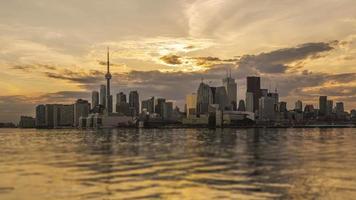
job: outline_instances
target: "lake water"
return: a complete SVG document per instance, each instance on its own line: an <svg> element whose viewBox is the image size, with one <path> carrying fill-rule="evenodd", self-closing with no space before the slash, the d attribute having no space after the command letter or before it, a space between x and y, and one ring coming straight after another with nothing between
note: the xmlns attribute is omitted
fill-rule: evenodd
<svg viewBox="0 0 356 200"><path fill-rule="evenodd" d="M202 199L356 199L356 129L218 129L214 130L204 129L132 129L89 131L71 130L48 130L0 129L0 199L24 199L28 200L75 199L189 199L197 200Z"/></svg>

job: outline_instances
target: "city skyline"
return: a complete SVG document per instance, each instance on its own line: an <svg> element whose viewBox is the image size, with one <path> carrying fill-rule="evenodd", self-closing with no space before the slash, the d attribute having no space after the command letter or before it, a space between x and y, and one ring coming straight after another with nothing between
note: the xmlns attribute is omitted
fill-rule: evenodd
<svg viewBox="0 0 356 200"><path fill-rule="evenodd" d="M343 101L348 111L356 107L356 75L355 70L356 58L356 3L352 1L309 1L303 2L283 1L267 1L263 3L256 1L211 1L162 1L152 4L141 1L109 1L95 2L79 1L73 2L47 1L13 1L0 3L0 46L0 64L3 69L0 73L0 81L3 90L0 96L0 121L18 121L20 115L35 115L34 105L45 103L72 103L79 98L90 100L92 90L99 90L99 85L105 84L104 76L106 72L106 45L111 47L112 94L137 90L140 94L140 99L146 99L151 96L164 97L174 101L183 109L185 95L196 91L202 77L213 85L220 85L228 69L232 70L232 78L236 79L238 87L238 101L245 98L246 76L262 76L261 87L271 89L278 88L281 100L286 101L289 108L293 108L297 100L318 106L318 96L327 96L335 102ZM213 20L217 14L219 19ZM12 12L15 8L18 12Z"/></svg>

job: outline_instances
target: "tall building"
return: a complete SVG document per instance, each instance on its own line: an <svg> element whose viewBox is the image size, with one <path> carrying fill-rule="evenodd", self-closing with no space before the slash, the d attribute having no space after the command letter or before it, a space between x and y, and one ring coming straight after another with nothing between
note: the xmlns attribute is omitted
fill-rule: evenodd
<svg viewBox="0 0 356 200"><path fill-rule="evenodd" d="M166 99L162 98L157 98L156 100L155 109L155 113L159 114L163 119L163 108L164 104L166 101Z"/></svg>
<svg viewBox="0 0 356 200"><path fill-rule="evenodd" d="M259 119L267 121L274 120L275 120L275 100L273 97L268 97L268 96L266 97L261 97L259 100L259 110L258 108L259 114Z"/></svg>
<svg viewBox="0 0 356 200"><path fill-rule="evenodd" d="M46 104L45 107L45 127L48 128L54 128L54 104Z"/></svg>
<svg viewBox="0 0 356 200"><path fill-rule="evenodd" d="M107 114L113 113L112 112L112 105L113 107L112 95L110 93L110 81L112 77L111 73L110 72L110 64L109 51L109 47L107 50L107 73L105 74L105 78L107 82L106 83L106 100L107 110L106 108Z"/></svg>
<svg viewBox="0 0 356 200"><path fill-rule="evenodd" d="M116 96L116 100L117 104L123 103L127 103L127 101L126 94L125 94L122 92L118 93Z"/></svg>
<svg viewBox="0 0 356 200"><path fill-rule="evenodd" d="M246 92L246 111L250 112L254 112L254 93L250 92Z"/></svg>
<svg viewBox="0 0 356 200"><path fill-rule="evenodd" d="M21 116L20 118L19 127L22 128L35 128L36 121L35 118L28 116Z"/></svg>
<svg viewBox="0 0 356 200"><path fill-rule="evenodd" d="M97 91L92 91L92 99L91 103L92 107L91 106L92 109L99 105L99 92Z"/></svg>
<svg viewBox="0 0 356 200"><path fill-rule="evenodd" d="M302 101L299 100L295 102L295 111L300 112L304 111L303 110L303 106Z"/></svg>
<svg viewBox="0 0 356 200"><path fill-rule="evenodd" d="M195 93L193 93L186 96L186 113L187 117L191 116L192 115L196 115L197 101L197 94Z"/></svg>
<svg viewBox="0 0 356 200"><path fill-rule="evenodd" d="M53 107L53 128L54 128L73 127L74 119L74 105L68 105L58 104L54 104Z"/></svg>
<svg viewBox="0 0 356 200"><path fill-rule="evenodd" d="M116 103L117 101L116 106L116 111L117 113L121 113L125 115L125 116L129 116L131 115L130 110L130 106L128 102L127 104L127 99L125 94L122 92L121 92L117 94Z"/></svg>
<svg viewBox="0 0 356 200"><path fill-rule="evenodd" d="M331 100L327 100L327 108L326 113L328 116L332 115L333 111L333 101Z"/></svg>
<svg viewBox="0 0 356 200"><path fill-rule="evenodd" d="M344 103L342 102L336 102L335 111L337 114L340 114L344 113Z"/></svg>
<svg viewBox="0 0 356 200"><path fill-rule="evenodd" d="M162 105L162 117L164 120L168 120L172 118L173 112L173 102L163 102Z"/></svg>
<svg viewBox="0 0 356 200"><path fill-rule="evenodd" d="M107 107L107 111L108 113L112 113L113 111L113 97L111 94L108 98L107 104L108 106Z"/></svg>
<svg viewBox="0 0 356 200"><path fill-rule="evenodd" d="M151 99L143 100L142 103L142 111L146 110L147 112L151 114L155 113L155 98L153 97L149 98Z"/></svg>
<svg viewBox="0 0 356 200"><path fill-rule="evenodd" d="M206 84L202 82L201 82L198 89L197 94L197 114L207 114L208 112L209 105L213 103L213 98L214 98L212 89Z"/></svg>
<svg viewBox="0 0 356 200"><path fill-rule="evenodd" d="M102 105L105 109L106 107L106 91L107 93L106 88L106 86L104 85L100 85L100 103L99 101L100 105Z"/></svg>
<svg viewBox="0 0 356 200"><path fill-rule="evenodd" d="M247 93L252 93L253 98L248 99L250 100L253 99L253 102L251 102L253 107L253 112L257 111L259 107L259 99L261 96L261 90L260 77L250 76L252 77L247 77ZM247 94L246 95L247 97Z"/></svg>
<svg viewBox="0 0 356 200"><path fill-rule="evenodd" d="M324 116L327 114L327 96L320 96L319 99L319 115Z"/></svg>
<svg viewBox="0 0 356 200"><path fill-rule="evenodd" d="M236 110L237 108L237 84L233 78L231 76L231 70L229 76L223 79L223 86L225 87L228 99L227 98L228 104L228 105L232 110Z"/></svg>
<svg viewBox="0 0 356 200"><path fill-rule="evenodd" d="M278 103L278 109L276 109L280 112L287 112L287 102L282 101Z"/></svg>
<svg viewBox="0 0 356 200"><path fill-rule="evenodd" d="M240 100L239 102L238 109L236 110L241 111L246 111L245 102L244 100Z"/></svg>
<svg viewBox="0 0 356 200"><path fill-rule="evenodd" d="M90 109L90 103L88 101L81 99L79 99L75 102L74 107L74 127L78 127L79 125L79 121L80 117L88 117Z"/></svg>
<svg viewBox="0 0 356 200"><path fill-rule="evenodd" d="M139 95L137 91L131 91L129 94L129 104L130 108L131 116L138 116L140 110Z"/></svg>
<svg viewBox="0 0 356 200"><path fill-rule="evenodd" d="M229 101L229 99L228 95L224 86L220 87L216 87L214 97L214 104L218 104L220 110L230 110L232 106L231 105ZM235 103L234 107L236 111L236 102L234 102Z"/></svg>
<svg viewBox="0 0 356 200"><path fill-rule="evenodd" d="M44 105L37 105L36 108L36 128L45 128L46 126L46 106Z"/></svg>

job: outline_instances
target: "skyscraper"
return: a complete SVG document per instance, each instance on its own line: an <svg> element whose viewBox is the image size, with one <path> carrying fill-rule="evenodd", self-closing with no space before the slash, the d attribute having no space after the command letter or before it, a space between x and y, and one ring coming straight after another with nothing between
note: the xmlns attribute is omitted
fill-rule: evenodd
<svg viewBox="0 0 356 200"><path fill-rule="evenodd" d="M303 106L302 101L298 100L297 102L296 100L295 107L295 111L300 112L302 112L303 108Z"/></svg>
<svg viewBox="0 0 356 200"><path fill-rule="evenodd" d="M90 109L90 103L88 101L81 99L79 99L75 102L74 107L74 127L78 127L79 125L79 118L82 117L88 117Z"/></svg>
<svg viewBox="0 0 356 200"><path fill-rule="evenodd" d="M254 112L254 93L250 92L246 92L246 111L250 112Z"/></svg>
<svg viewBox="0 0 356 200"><path fill-rule="evenodd" d="M231 76L231 70L230 73L227 77L223 79L223 86L225 87L228 99L228 105L232 110L236 110L237 108L237 84L233 78Z"/></svg>
<svg viewBox="0 0 356 200"><path fill-rule="evenodd" d="M142 102L142 106L141 110L144 111L145 109L148 113L152 114L155 113L155 98L153 97L149 98L151 99L143 100Z"/></svg>
<svg viewBox="0 0 356 200"><path fill-rule="evenodd" d="M121 113L125 115L126 116L130 116L130 107L128 102L127 104L127 99L125 94L122 92L121 92L117 94L116 103L116 111L117 113Z"/></svg>
<svg viewBox="0 0 356 200"><path fill-rule="evenodd" d="M209 105L213 103L213 93L210 87L206 84L202 82L201 82L198 89L197 94L197 114L207 114L208 112Z"/></svg>
<svg viewBox="0 0 356 200"><path fill-rule="evenodd" d="M99 92L97 91L92 91L92 103L91 101L92 105L91 104L92 108L92 109L99 105Z"/></svg>
<svg viewBox="0 0 356 200"><path fill-rule="evenodd" d="M105 109L106 107L106 94L107 90L106 92L106 87L105 85L101 85L100 88L100 105L102 105Z"/></svg>
<svg viewBox="0 0 356 200"><path fill-rule="evenodd" d="M236 110L241 111L246 111L245 102L244 100L240 100L239 102L238 109Z"/></svg>
<svg viewBox="0 0 356 200"><path fill-rule="evenodd" d="M335 111L337 114L340 114L344 113L344 103L342 102L336 102Z"/></svg>
<svg viewBox="0 0 356 200"><path fill-rule="evenodd" d="M275 113L276 115L275 108L275 99L272 97L269 96L265 97L261 97L259 100L259 110L258 108L259 114L259 119L264 120L270 121L271 120L275 120Z"/></svg>
<svg viewBox="0 0 356 200"><path fill-rule="evenodd" d="M53 107L53 128L72 127L73 127L74 119L74 108L73 104L68 105L60 104L54 104Z"/></svg>
<svg viewBox="0 0 356 200"><path fill-rule="evenodd" d="M229 99L228 95L224 86L220 87L216 87L214 97L214 104L218 104L220 110L230 110L232 106L230 104ZM236 101L235 103L235 109L236 107Z"/></svg>
<svg viewBox="0 0 356 200"><path fill-rule="evenodd" d="M259 99L261 96L261 92L260 77L256 77L252 76L251 77L247 77L247 93L251 93L252 93L252 96L253 98L246 99L246 101L248 100L250 101L252 100L254 102L245 102L249 105L251 105L253 109L252 109L253 111L251 112L255 112L259 107ZM247 97L249 95L247 94L246 94ZM249 94L250 96L251 94Z"/></svg>
<svg viewBox="0 0 356 200"><path fill-rule="evenodd" d="M107 48L107 73L105 74L106 82L107 80L106 87L106 100L107 110L106 108L107 114L112 113L112 103L113 103L111 94L110 93L110 81L112 77L111 73L110 72L110 67L109 48Z"/></svg>
<svg viewBox="0 0 356 200"><path fill-rule="evenodd" d="M156 101L157 99L155 107L155 113L159 114L163 119L163 108L164 104L166 101L166 99L162 98L157 98Z"/></svg>
<svg viewBox="0 0 356 200"><path fill-rule="evenodd" d="M130 108L131 116L138 116L140 108L139 97L139 95L137 91L131 91L129 94L129 104Z"/></svg>
<svg viewBox="0 0 356 200"><path fill-rule="evenodd" d="M333 100L327 100L327 108L326 113L328 116L332 115L333 111Z"/></svg>
<svg viewBox="0 0 356 200"><path fill-rule="evenodd" d="M320 96L319 99L319 115L321 116L325 116L327 113L327 96Z"/></svg>
<svg viewBox="0 0 356 200"><path fill-rule="evenodd" d="M36 128L45 128L46 126L46 106L44 105L39 105L37 106L36 107Z"/></svg>

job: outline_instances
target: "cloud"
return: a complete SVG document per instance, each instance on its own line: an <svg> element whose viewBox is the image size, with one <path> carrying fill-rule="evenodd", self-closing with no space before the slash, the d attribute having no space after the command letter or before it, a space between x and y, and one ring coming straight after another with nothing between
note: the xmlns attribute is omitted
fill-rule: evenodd
<svg viewBox="0 0 356 200"><path fill-rule="evenodd" d="M161 60L165 63L171 65L178 65L182 64L181 57L176 55L167 55L163 56L159 59Z"/></svg>
<svg viewBox="0 0 356 200"><path fill-rule="evenodd" d="M285 73L289 68L288 64L296 61L300 61L306 59L314 59L321 55L321 53L330 51L334 48L330 45L335 42L329 43L319 42L321 43L307 43L291 48L286 48L273 51L265 53L254 55L246 55L242 56L238 62L239 67L241 71L247 72L251 71L253 73Z"/></svg>

